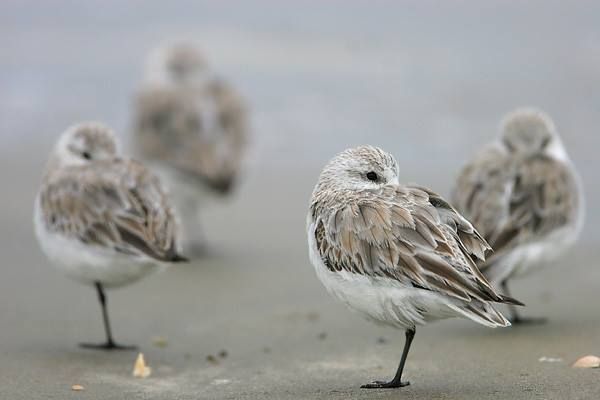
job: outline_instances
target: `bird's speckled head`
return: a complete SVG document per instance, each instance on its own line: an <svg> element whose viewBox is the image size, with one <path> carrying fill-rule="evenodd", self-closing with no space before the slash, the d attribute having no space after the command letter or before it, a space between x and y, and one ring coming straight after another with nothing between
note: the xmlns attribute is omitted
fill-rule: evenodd
<svg viewBox="0 0 600 400"><path fill-rule="evenodd" d="M201 51L193 44L186 41L171 43L165 43L155 48L149 55L146 61L145 72L145 84L152 85L173 85L177 87L202 86L210 77L210 73L205 59Z"/></svg>
<svg viewBox="0 0 600 400"><path fill-rule="evenodd" d="M531 154L542 153L552 146L557 138L556 130L553 122L548 115L540 110L529 108L521 108L510 113L503 119L501 131L501 141L510 152L525 154Z"/></svg>
<svg viewBox="0 0 600 400"><path fill-rule="evenodd" d="M199 50L190 45L182 44L171 47L168 49L165 62L165 67L173 80L173 81L182 83L194 81L195 77L203 73L206 68L206 62Z"/></svg>
<svg viewBox="0 0 600 400"><path fill-rule="evenodd" d="M369 146L360 146L354 148L348 149L335 156L325 167L320 175L318 183L315 189L315 194L324 191L358 191L373 190L389 184L398 184L398 165L393 156L377 147Z"/></svg>
<svg viewBox="0 0 600 400"><path fill-rule="evenodd" d="M118 153L116 140L113 131L101 123L93 122L85 122L76 124L68 128L60 137L55 147L52 162L60 166L83 165L93 161L109 159L115 157Z"/></svg>

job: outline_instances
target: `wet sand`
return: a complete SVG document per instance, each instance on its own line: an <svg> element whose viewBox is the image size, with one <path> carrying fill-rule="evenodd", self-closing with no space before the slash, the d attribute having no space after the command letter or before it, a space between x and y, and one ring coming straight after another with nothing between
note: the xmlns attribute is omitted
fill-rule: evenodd
<svg viewBox="0 0 600 400"><path fill-rule="evenodd" d="M116 338L126 344L138 344L154 372L148 379L134 379L131 374L136 352L99 352L77 348L78 341L103 340L99 308L93 290L71 282L50 267L35 243L30 222L31 208L40 166L25 157L18 161L2 160L3 180L9 179L9 171L21 171L20 179L3 196L2 221L3 261L0 285L0 399L74 398L89 399L347 399L351 398L456 399L595 399L600 391L600 370L575 370L569 365L581 355L600 353L600 315L597 302L600 271L596 265L594 242L578 247L554 266L514 285L514 295L528 304L524 314L549 317L547 325L492 330L464 320L443 321L418 329L405 373L412 385L399 390L359 390L359 385L393 375L405 339L402 332L369 324L330 299L317 279L307 257L304 228L306 204L318 170L286 171L286 179L266 168L251 172L235 199L206 213L204 230L210 238L211 252L206 258L187 265L179 265L129 287L108 293ZM152 343L155 336L165 337L168 345L162 349ZM562 362L542 363L537 360L543 356L561 358ZM83 384L85 392L71 392L72 384Z"/></svg>

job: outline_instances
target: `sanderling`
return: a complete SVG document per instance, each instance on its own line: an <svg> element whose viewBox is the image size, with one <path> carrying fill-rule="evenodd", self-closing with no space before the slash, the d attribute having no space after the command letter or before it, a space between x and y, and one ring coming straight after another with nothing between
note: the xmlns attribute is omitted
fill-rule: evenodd
<svg viewBox="0 0 600 400"><path fill-rule="evenodd" d="M247 127L245 110L242 101L232 88L223 81L213 77L200 53L191 45L175 45L161 48L153 53L148 63L145 81L137 96L135 114L133 145L137 154L160 175L172 193L178 211L188 220L195 222L203 202L214 195L223 196L230 192L239 173L246 146Z"/></svg>
<svg viewBox="0 0 600 400"><path fill-rule="evenodd" d="M72 126L64 132L58 141L49 160L34 206L34 223L36 235L42 249L52 263L69 277L82 283L95 286L100 301L107 341L101 344L81 344L88 348L115 349L132 347L118 345L113 339L106 306L105 288L119 287L132 283L167 263L186 261L178 253L177 225L168 199L158 179L139 162L119 157L115 139L111 130L99 123L83 123Z"/></svg>
<svg viewBox="0 0 600 400"><path fill-rule="evenodd" d="M453 191L453 205L469 219L493 248L493 253L484 261L479 262L480 269L492 283L501 285L505 293L509 294L507 283L509 279L523 274L535 266L541 266L556 258L576 241L582 226L584 210L582 189L578 175L564 148L553 122L544 112L534 109L519 109L505 116L499 138L479 152L462 170ZM523 318L511 307L512 323L543 322L545 319Z"/></svg>
<svg viewBox="0 0 600 400"><path fill-rule="evenodd" d="M398 165L391 155L375 147L363 146L344 151L330 161L323 170L313 193L307 219L309 255L318 277L331 295L351 309L376 322L405 329L406 339L400 363L394 378L389 382L376 381L362 388L385 388L406 386L408 382L401 381L404 366L417 326L434 320L452 317L464 317L489 327L503 327L511 324L489 303L522 304L516 300L496 293L477 267L473 259L483 259L489 247L473 226L436 193L422 187L400 184L398 180Z"/></svg>

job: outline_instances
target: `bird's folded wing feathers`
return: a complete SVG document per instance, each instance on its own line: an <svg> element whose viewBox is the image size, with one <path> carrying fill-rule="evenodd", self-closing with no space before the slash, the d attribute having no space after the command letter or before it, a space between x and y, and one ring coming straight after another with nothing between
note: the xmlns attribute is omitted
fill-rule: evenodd
<svg viewBox="0 0 600 400"><path fill-rule="evenodd" d="M44 212L45 223L48 229L71 239L78 240L88 245L112 249L122 253L133 255L143 255L161 261L178 261L182 258L176 253L176 221L165 194L156 178L137 162L122 160L112 160L111 162L99 163L90 166L68 168L48 177L40 192L40 204Z"/></svg>
<svg viewBox="0 0 600 400"><path fill-rule="evenodd" d="M494 253L486 264L490 264L507 252L519 245L537 240L574 221L579 194L574 176L566 164L546 156L539 156L527 159L517 165L509 183L510 191L503 204L506 216L501 222L500 227L495 234L487 238L494 249Z"/></svg>
<svg viewBox="0 0 600 400"><path fill-rule="evenodd" d="M490 146L482 151L473 161L464 167L460 173L452 194L452 205L473 224L482 236L488 239L497 234L498 228L508 215L506 203L510 188L511 165L505 151L494 146Z"/></svg>
<svg viewBox="0 0 600 400"><path fill-rule="evenodd" d="M437 291L454 298L466 301L476 300L505 302L509 300L497 294L475 265L473 258L482 258L489 247L468 221L459 215L449 204L436 194L426 189L415 187L386 187L380 195L371 196L336 210L332 210L324 217L317 220L315 236L319 252L327 268L333 271L346 271L366 276L393 279L418 288Z"/></svg>
<svg viewBox="0 0 600 400"><path fill-rule="evenodd" d="M220 191L228 188L238 170L242 152L245 144L245 114L241 103L233 95L228 97L226 101L218 102L213 116L218 122L220 133L215 135L203 131L206 123L202 118L207 116L201 113L202 103L201 92L168 88L149 88L138 93L137 101L136 128L137 141L142 157L166 163L186 177L191 177Z"/></svg>
<svg viewBox="0 0 600 400"><path fill-rule="evenodd" d="M466 216L488 241L494 251L484 263L479 263L482 269L487 268L508 252L520 245L543 238L547 234L571 221L577 208L578 192L574 176L565 163L546 156L535 156L517 159L492 148L484 152L470 164L465 167L459 177L453 195L454 204L461 213Z"/></svg>

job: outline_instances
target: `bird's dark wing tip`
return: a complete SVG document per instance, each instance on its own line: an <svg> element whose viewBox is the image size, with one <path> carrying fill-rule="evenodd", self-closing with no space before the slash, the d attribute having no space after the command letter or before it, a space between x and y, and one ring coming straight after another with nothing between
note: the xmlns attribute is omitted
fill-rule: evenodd
<svg viewBox="0 0 600 400"><path fill-rule="evenodd" d="M502 295L499 297L501 298L501 302L507 304L519 306L525 306L525 304L520 301L508 296Z"/></svg>
<svg viewBox="0 0 600 400"><path fill-rule="evenodd" d="M170 256L169 262L176 263L186 263L190 262L189 258L182 256L178 254L174 254L171 258Z"/></svg>

